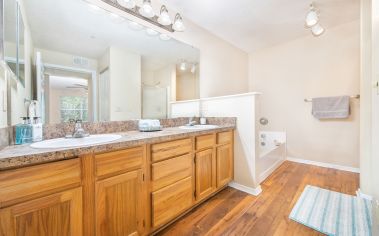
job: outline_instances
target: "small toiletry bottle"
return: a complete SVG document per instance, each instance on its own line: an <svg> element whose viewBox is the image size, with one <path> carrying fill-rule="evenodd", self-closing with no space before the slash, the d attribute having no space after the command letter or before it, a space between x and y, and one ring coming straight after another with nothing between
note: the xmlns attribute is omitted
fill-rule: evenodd
<svg viewBox="0 0 379 236"><path fill-rule="evenodd" d="M206 125L207 121L205 117L201 117L200 120L200 124L202 125Z"/></svg>
<svg viewBox="0 0 379 236"><path fill-rule="evenodd" d="M16 125L16 129L15 142L16 145L20 145L26 143L30 143L32 140L32 128L30 123L29 122L29 118L27 117L22 117L23 122L20 124Z"/></svg>
<svg viewBox="0 0 379 236"><path fill-rule="evenodd" d="M43 137L43 126L41 122L39 117L33 117L32 132L32 140L33 142L37 142L42 141Z"/></svg>

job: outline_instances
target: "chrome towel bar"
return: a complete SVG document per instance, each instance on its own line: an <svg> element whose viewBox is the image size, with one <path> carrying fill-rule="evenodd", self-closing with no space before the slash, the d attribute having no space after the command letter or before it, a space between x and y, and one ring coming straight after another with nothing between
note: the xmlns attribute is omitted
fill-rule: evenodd
<svg viewBox="0 0 379 236"><path fill-rule="evenodd" d="M360 99L360 95L352 95L354 96L350 96L350 98L355 99ZM312 102L312 99L306 99L308 98L304 99L304 102Z"/></svg>

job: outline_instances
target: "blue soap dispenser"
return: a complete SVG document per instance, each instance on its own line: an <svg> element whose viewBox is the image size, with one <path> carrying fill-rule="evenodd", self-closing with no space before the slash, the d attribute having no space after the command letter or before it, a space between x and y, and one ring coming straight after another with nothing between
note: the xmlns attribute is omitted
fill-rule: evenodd
<svg viewBox="0 0 379 236"><path fill-rule="evenodd" d="M32 141L33 136L32 135L32 125L30 122L30 121L29 117L22 117L23 122L21 124L17 124L15 130L16 128L15 143L17 145L19 145L27 143L31 143Z"/></svg>

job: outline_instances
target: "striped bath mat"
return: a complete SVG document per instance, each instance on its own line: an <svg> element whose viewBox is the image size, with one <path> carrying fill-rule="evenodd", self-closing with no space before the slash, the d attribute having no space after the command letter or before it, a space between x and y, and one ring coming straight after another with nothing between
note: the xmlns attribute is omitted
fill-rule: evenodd
<svg viewBox="0 0 379 236"><path fill-rule="evenodd" d="M371 236L372 216L371 210L372 208L371 201L353 196L348 195L308 185L304 190L302 194L298 200L289 217L295 221L327 235L344 236Z"/></svg>

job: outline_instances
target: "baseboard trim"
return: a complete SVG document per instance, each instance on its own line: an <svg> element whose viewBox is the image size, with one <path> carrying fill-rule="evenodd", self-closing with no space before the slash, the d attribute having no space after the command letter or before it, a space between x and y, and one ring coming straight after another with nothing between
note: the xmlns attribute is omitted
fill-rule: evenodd
<svg viewBox="0 0 379 236"><path fill-rule="evenodd" d="M231 187L244 192L252 195L257 196L262 192L262 190L260 184L257 188L253 188L242 185L235 182L231 182L230 184L229 182L229 187Z"/></svg>
<svg viewBox="0 0 379 236"><path fill-rule="evenodd" d="M272 166L261 174L259 176L259 183L261 183L273 173L285 160L281 159L277 161L272 165Z"/></svg>
<svg viewBox="0 0 379 236"><path fill-rule="evenodd" d="M290 157L287 157L287 161L295 162L305 164L312 165L329 168L345 171L356 173L360 173L360 169L358 168L351 167L326 163L319 162L307 160Z"/></svg>

